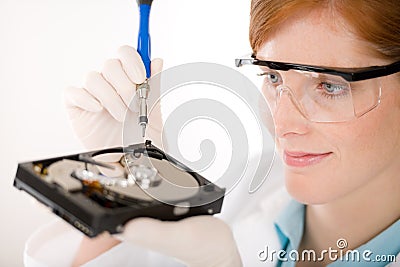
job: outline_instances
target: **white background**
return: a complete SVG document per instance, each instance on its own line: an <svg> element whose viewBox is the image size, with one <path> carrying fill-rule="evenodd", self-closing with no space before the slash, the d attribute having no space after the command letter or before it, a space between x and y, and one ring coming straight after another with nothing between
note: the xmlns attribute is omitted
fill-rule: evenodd
<svg viewBox="0 0 400 267"><path fill-rule="evenodd" d="M69 85L83 86L85 74L91 70L101 70L103 62L108 58L115 57L118 47L125 44L136 46L138 25L137 5L135 0L71 0L65 1L43 0L0 0L0 84L1 88L0 107L1 137L0 142L0 195L1 199L0 212L0 266L22 266L22 255L24 243L33 230L55 217L33 206L28 195L13 188L12 184L18 162L44 158L76 152L83 149L75 138L69 124L63 105L62 89ZM248 42L249 0L154 0L151 16L152 56L164 58L166 68L184 63L200 61L220 63L234 68L234 58L250 52Z"/></svg>

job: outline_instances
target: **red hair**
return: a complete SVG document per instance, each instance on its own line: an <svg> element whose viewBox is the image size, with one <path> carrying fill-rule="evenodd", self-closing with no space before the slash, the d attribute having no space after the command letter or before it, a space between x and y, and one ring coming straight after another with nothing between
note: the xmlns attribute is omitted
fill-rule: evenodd
<svg viewBox="0 0 400 267"><path fill-rule="evenodd" d="M251 15L249 36L250 38L250 43L254 53L256 52L275 30L277 30L279 24L284 22L288 18L296 14L297 12L328 8L335 14L343 18L358 37L368 43L377 56L394 61L400 61L400 4L398 0L252 0L251 5Z"/></svg>

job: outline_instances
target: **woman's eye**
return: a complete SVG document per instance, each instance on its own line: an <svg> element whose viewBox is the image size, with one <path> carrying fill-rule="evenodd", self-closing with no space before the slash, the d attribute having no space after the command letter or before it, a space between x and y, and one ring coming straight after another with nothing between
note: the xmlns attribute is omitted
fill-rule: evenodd
<svg viewBox="0 0 400 267"><path fill-rule="evenodd" d="M266 79L267 79L269 83L274 84L279 83L280 81L280 79L279 74L275 73L266 73L265 76L266 74Z"/></svg>
<svg viewBox="0 0 400 267"><path fill-rule="evenodd" d="M326 91L327 93L332 94L339 94L343 92L348 90L348 86L340 84L336 84L327 82L324 82L320 85L322 85L322 89Z"/></svg>

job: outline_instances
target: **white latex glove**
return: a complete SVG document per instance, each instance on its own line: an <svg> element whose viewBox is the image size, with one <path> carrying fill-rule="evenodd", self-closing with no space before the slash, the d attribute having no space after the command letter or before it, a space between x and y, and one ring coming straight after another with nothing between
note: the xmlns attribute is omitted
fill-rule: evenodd
<svg viewBox="0 0 400 267"><path fill-rule="evenodd" d="M87 149L97 149L124 145L122 136L124 119L127 112L133 112L136 114L129 114L129 118L138 118L138 107L136 99L131 100L135 96L136 90L136 85L144 82L146 77L145 68L140 56L134 48L127 46L121 46L118 51L119 58L107 60L101 73L93 71L88 74L86 80L85 88L68 87L64 93L66 106L69 117L76 135ZM157 144L160 138L161 121L160 105L149 115L149 124L146 130L146 137L150 137ZM130 133L131 142L142 142L141 130L137 124L137 120L128 122L133 134ZM151 72L152 76L158 73L162 70L162 59L154 59L151 63ZM149 103L154 103L160 94L159 90L155 88L150 88L148 106L148 110L152 109ZM135 101L132 106L131 101Z"/></svg>
<svg viewBox="0 0 400 267"><path fill-rule="evenodd" d="M126 224L124 232L118 236L118 238L161 253L175 258L190 267L231 267L242 266L242 264L233 235L229 227L221 220L212 216L205 215L192 217L176 222L172 222L160 221L155 219L145 218L134 219Z"/></svg>

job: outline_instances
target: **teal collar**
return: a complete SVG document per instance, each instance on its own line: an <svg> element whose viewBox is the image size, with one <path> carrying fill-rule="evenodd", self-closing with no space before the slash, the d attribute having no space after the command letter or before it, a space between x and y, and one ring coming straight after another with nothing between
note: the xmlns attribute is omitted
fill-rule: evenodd
<svg viewBox="0 0 400 267"><path fill-rule="evenodd" d="M390 226L368 242L353 250L352 255L348 254L327 266L332 267L345 267L349 266L353 267L360 266L385 266L391 262L389 257L395 257L400 251L400 218ZM298 249L303 235L305 216L305 205L304 205L292 200L286 208L279 215L274 225L281 244L282 250L286 251L286 255L287 261L279 261L277 267L290 267L295 266L296 261L291 261L288 253ZM338 249L336 246L331 249ZM317 259L320 255L316 255ZM360 258L356 258L358 254ZM382 260L385 256L386 260Z"/></svg>

